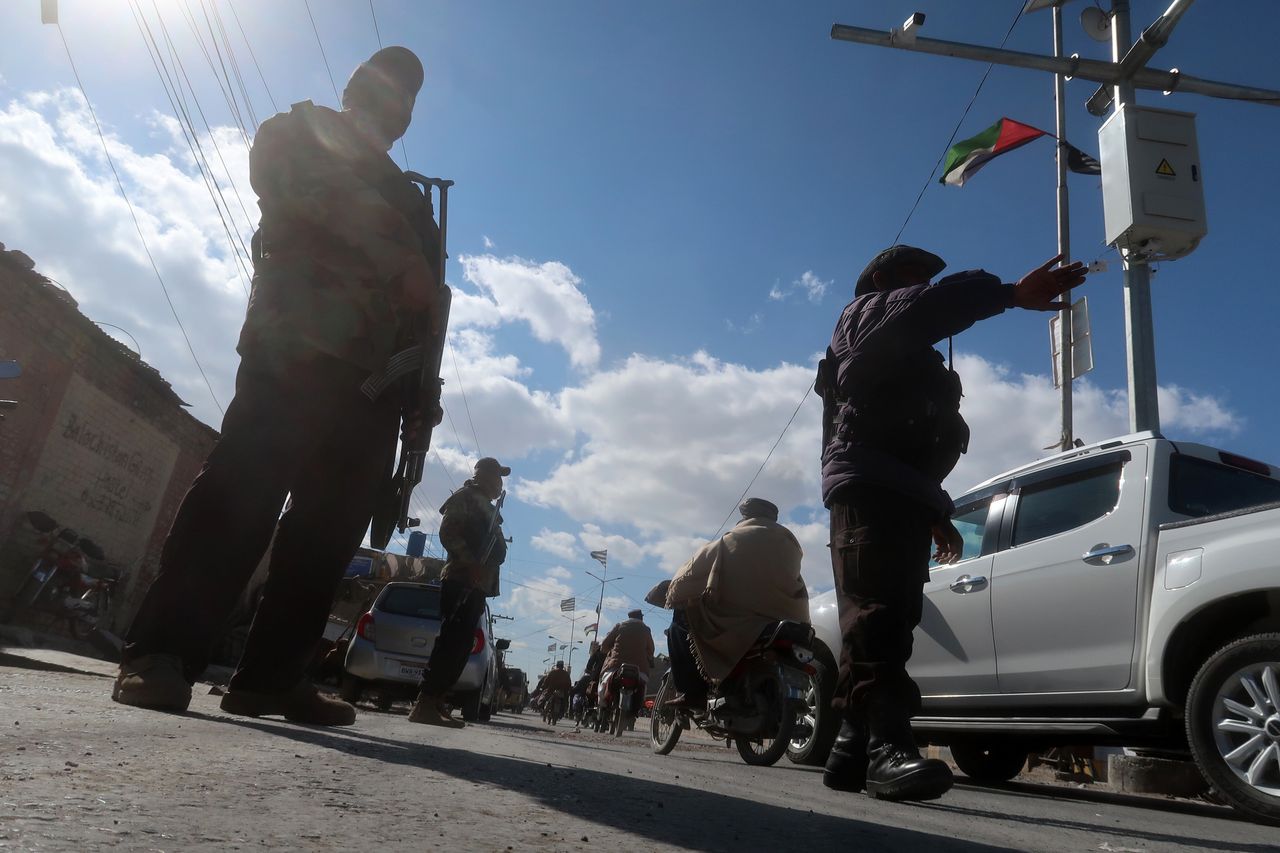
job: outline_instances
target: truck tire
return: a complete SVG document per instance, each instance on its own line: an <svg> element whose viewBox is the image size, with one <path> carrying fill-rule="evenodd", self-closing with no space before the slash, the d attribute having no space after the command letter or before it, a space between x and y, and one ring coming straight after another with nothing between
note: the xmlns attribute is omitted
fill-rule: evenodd
<svg viewBox="0 0 1280 853"><path fill-rule="evenodd" d="M952 757L959 769L973 782L988 784L1008 782L1019 775L1026 763L1028 752L1016 744L973 741L962 741L950 745Z"/></svg>
<svg viewBox="0 0 1280 853"><path fill-rule="evenodd" d="M1266 633L1241 638L1222 647L1208 658L1191 683L1185 712L1187 736L1196 763L1206 780L1230 805L1260 822L1280 826L1280 633Z"/></svg>
<svg viewBox="0 0 1280 853"><path fill-rule="evenodd" d="M459 708L463 720L470 722L478 722L480 715L482 689L456 694L453 699L454 706Z"/></svg>
<svg viewBox="0 0 1280 853"><path fill-rule="evenodd" d="M807 709L803 720L810 730L809 734L796 736L791 740L786 753L789 761L802 766L823 766L837 737L841 722L839 713L831 707L838 671L834 657L823 643L815 641L814 656L820 667L819 675L812 680L810 695L805 698Z"/></svg>

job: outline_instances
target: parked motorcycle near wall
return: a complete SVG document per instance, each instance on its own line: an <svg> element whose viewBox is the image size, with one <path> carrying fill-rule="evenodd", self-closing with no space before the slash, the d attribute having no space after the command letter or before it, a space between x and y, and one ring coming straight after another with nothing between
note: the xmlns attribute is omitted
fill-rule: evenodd
<svg viewBox="0 0 1280 853"><path fill-rule="evenodd" d="M664 674L655 698L650 725L653 751L660 755L668 754L676 745L683 730L696 727L716 738L732 741L745 763L755 766L771 766L784 755L809 709L804 698L818 669L814 665L814 632L811 625L784 620L770 625L709 699L705 708L670 707L664 704L676 694L671 672Z"/></svg>
<svg viewBox="0 0 1280 853"><path fill-rule="evenodd" d="M78 639L86 639L110 617L114 592L122 574L119 569L104 562L105 554L93 541L68 527L64 527L44 512L27 512L27 520L39 534L40 553L22 584L5 609L4 621L10 621L22 614L36 612L49 614L55 619L65 619L71 635Z"/></svg>

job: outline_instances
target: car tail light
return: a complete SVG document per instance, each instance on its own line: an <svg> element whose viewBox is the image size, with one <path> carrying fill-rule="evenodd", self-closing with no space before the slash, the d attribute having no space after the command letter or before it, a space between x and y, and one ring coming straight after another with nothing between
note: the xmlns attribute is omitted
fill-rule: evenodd
<svg viewBox="0 0 1280 853"><path fill-rule="evenodd" d="M485 638L482 629L476 628L474 636L474 642L470 654L474 655L479 653L483 650L485 643Z"/></svg>
<svg viewBox="0 0 1280 853"><path fill-rule="evenodd" d="M371 642L375 642L375 627L374 618L372 612L366 612L359 619L356 626L356 634L361 638Z"/></svg>

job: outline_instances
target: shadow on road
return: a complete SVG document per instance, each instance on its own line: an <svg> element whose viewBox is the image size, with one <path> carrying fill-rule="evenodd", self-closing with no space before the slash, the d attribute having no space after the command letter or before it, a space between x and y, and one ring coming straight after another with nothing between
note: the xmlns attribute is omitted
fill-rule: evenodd
<svg viewBox="0 0 1280 853"><path fill-rule="evenodd" d="M841 846L864 851L928 849L931 853L994 853L1015 850L853 819L813 813L806 809L781 807L724 794L586 769L558 767L534 760L487 755L459 749L393 740L360 732L302 727L262 720L221 717L189 712L189 716L246 728L392 764L425 768L471 783L479 783L516 791L548 808L579 819L681 848L704 851L737 850L782 844L789 849L829 849L836 838ZM797 804L804 803L803 792L797 792Z"/></svg>

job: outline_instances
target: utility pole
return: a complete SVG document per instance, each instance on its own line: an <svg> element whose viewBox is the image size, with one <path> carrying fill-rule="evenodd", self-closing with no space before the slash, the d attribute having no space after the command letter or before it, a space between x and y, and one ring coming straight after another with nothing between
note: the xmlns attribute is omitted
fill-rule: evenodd
<svg viewBox="0 0 1280 853"><path fill-rule="evenodd" d="M1057 236L1058 252L1065 260L1070 261L1069 197L1066 179L1067 169L1067 152L1065 106L1065 77L1058 72L1054 77L1057 188L1056 192L1057 210ZM1059 315L1059 334L1062 341L1059 366L1062 428L1061 449L1065 451L1073 447L1073 395L1072 384L1074 367L1071 292L1067 291L1062 296L1064 307ZM1063 37L1061 4L1055 4L1052 9L1053 45L1055 58L1063 58Z"/></svg>
<svg viewBox="0 0 1280 853"><path fill-rule="evenodd" d="M1113 0L1110 14L1113 60L1108 62L1072 57L1052 56L918 37L925 16L915 13L903 27L886 32L837 24L830 30L832 39L1034 69L1095 81L1112 88L1110 99L1102 91L1090 98L1089 109L1097 115L1111 105L1117 114L1125 104L1134 104L1136 89L1189 92L1224 99L1243 100L1270 106L1280 106L1280 91L1243 86L1195 77L1176 69L1160 71L1146 67L1146 62L1162 47L1193 0L1174 0L1164 15L1144 31L1137 44L1131 40L1129 0ZM1148 258L1132 252L1124 263L1124 281L1130 429L1160 431ZM1056 14L1066 0L1028 0L1026 10L1053 6ZM1064 340L1070 329L1070 311L1061 320ZM1063 386L1067 386L1068 369L1063 371Z"/></svg>

